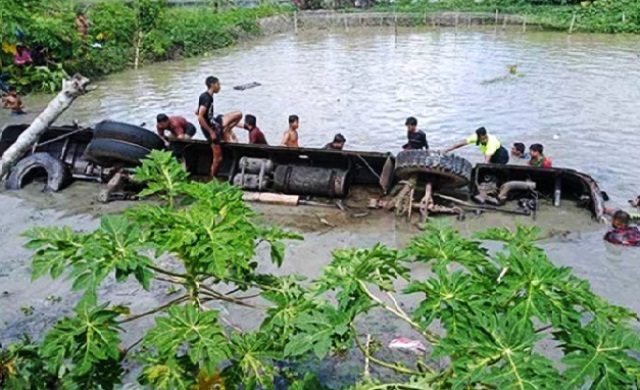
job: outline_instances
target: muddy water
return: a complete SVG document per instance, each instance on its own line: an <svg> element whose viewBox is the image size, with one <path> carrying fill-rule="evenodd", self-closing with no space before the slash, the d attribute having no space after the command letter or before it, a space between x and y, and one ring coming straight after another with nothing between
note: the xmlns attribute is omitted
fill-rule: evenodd
<svg viewBox="0 0 640 390"><path fill-rule="evenodd" d="M396 35L382 28L344 32L328 31L271 37L201 59L153 65L136 72L121 73L98 83L98 90L75 103L59 122L74 120L90 124L106 118L153 125L156 113L181 114L195 121L194 113L204 78L211 73L222 79L223 89L216 102L217 111L239 110L255 114L270 143L278 143L289 113L301 116L300 138L303 146L322 146L339 131L347 137L349 149L395 151L404 143L404 117L416 115L433 148L441 148L465 138L478 126L485 126L504 142L543 143L556 166L571 167L593 175L612 198L612 204L621 207L640 190L637 151L640 146L637 127L640 122L640 66L637 37L622 37L505 31L405 30ZM78 182L64 193L43 195L34 188L19 194L0 193L4 213L0 214L0 295L0 333L0 340L13 338L25 331L37 334L71 306L76 297L68 294L68 282L29 281L29 253L21 248L21 232L30 227L68 224L80 229L91 229L99 223L94 216L123 209L127 203L106 206L95 204L96 186ZM588 213L567 207L560 210L545 208L536 222L553 235L543 243L556 263L573 267L578 275L589 280L596 291L614 302L639 312L640 250L609 246L601 240L606 227L591 222ZM375 214L357 221L335 211L312 208L285 209L258 207L267 223L277 222L306 234L306 241L288 245L289 264L282 270L264 270L317 276L335 247L367 247L377 242L402 246L417 230L386 214ZM103 298L132 306L132 311L141 311L170 299L165 296L166 286L156 286L147 294L134 285L106 287ZM514 219L496 215L486 215L452 223L467 235L487 225L514 225ZM256 322L260 317L245 311L231 311L230 320L245 323ZM401 331L380 323L371 323L372 332L390 336ZM34 113L43 108L46 97L27 97L27 108ZM230 87L254 81L263 85L240 93ZM125 340L134 341L146 323L130 328ZM480 153L470 147L461 153L476 162ZM520 76L509 75L508 66L517 63ZM20 308L33 306L36 313L25 317ZM0 122L16 121L1 112ZM62 296L62 303L48 298Z"/></svg>

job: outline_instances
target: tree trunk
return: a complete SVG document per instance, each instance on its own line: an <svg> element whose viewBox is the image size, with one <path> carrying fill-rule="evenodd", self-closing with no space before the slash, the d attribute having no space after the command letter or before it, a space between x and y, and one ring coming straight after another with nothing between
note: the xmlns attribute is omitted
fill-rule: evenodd
<svg viewBox="0 0 640 390"><path fill-rule="evenodd" d="M85 93L87 84L88 85L90 80L78 74L70 79L63 81L63 87L61 91L48 105L45 109L4 153L0 161L0 180L4 177L15 163L38 141L41 136L54 121L65 111L66 111L77 97Z"/></svg>
<svg viewBox="0 0 640 390"><path fill-rule="evenodd" d="M140 32L139 30L138 35L136 42L135 55L134 66L135 71L139 68L140 56L142 41L143 43L144 34L141 30Z"/></svg>

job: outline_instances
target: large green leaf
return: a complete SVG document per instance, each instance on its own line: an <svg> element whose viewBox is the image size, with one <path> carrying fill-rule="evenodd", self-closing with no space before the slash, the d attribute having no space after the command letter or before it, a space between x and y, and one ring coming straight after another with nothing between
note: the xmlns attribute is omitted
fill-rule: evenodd
<svg viewBox="0 0 640 390"><path fill-rule="evenodd" d="M192 364L199 366L209 375L213 374L218 364L229 358L230 354L230 349L225 333L218 322L218 312L213 310L205 311L199 311L192 305L188 304L179 307L173 306L167 312L168 316L156 317L156 326L149 331L144 338L144 346L148 348L154 348L157 355L163 364L167 364L183 353L187 356Z"/></svg>
<svg viewBox="0 0 640 390"><path fill-rule="evenodd" d="M284 352L286 356L291 357L300 356L312 351L318 359L325 358L335 344L344 342L344 338L349 332L349 326L350 320L349 315L341 312L331 306L324 306L319 309L312 312L302 313L296 318L295 325L299 332L293 336L285 347Z"/></svg>
<svg viewBox="0 0 640 390"><path fill-rule="evenodd" d="M607 390L632 388L640 382L640 362L637 355L640 351L640 338L637 332L621 324L614 325L609 323L598 321L592 321L587 327L577 330L572 330L571 333L561 332L557 335L565 343L561 346L567 353L562 362L568 366L564 374L568 388L582 388L587 382L591 389L607 389Z"/></svg>
<svg viewBox="0 0 640 390"><path fill-rule="evenodd" d="M112 311L106 310L108 303L92 308L85 305L77 308L75 317L67 317L58 322L47 334L41 348L40 353L47 362L50 372L57 373L67 360L72 362L71 374L74 381L82 380L92 384L100 383L107 378L111 378L112 383L119 383L122 373L122 368L119 363L120 357L120 339L119 334L122 330L115 319L120 315Z"/></svg>

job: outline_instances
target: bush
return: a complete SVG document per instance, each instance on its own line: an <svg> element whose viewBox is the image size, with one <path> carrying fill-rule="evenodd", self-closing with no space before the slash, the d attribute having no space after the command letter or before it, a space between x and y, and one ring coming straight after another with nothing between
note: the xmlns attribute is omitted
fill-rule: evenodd
<svg viewBox="0 0 640 390"><path fill-rule="evenodd" d="M170 153L154 151L136 172L136 178L148 184L140 196L156 196L157 204L139 205L123 215L104 217L99 228L92 232L76 232L69 228L36 228L25 234L34 253L32 268L34 280L49 274L52 278L71 277L73 290L82 294L73 314L60 319L38 344L28 340L0 351L0 383L16 389L27 382L32 388L111 389L122 382L125 367L136 361L143 366L138 382L155 389L182 389L217 384L230 389L273 388L274 380L282 374L279 362L316 361L357 347L371 364L396 372L397 383L379 384L365 364L364 380L352 390L395 389L628 389L636 387L640 372L640 337L629 324L638 316L595 295L587 282L572 275L570 268L555 266L535 243L539 233L536 228L490 229L477 235L478 239L502 242L503 249L492 255L480 241L464 238L448 227L427 226L424 234L414 238L403 251L379 244L367 249L337 249L319 279L305 282L299 275L279 276L261 273L256 256L258 246L265 245L274 266L284 265L284 240L301 238L278 228L265 228L252 222L253 212L242 200L242 190L227 184L186 182L188 174ZM391 360L378 352L380 343L362 334L360 327L373 310L388 314L381 319L409 326L422 352L408 361ZM115 279L116 284L130 280L147 290L154 284L169 285L174 296L168 303L139 314L129 313L130 308L100 301L98 287ZM219 301L263 311L263 321L256 330L232 324L207 303ZM152 316L156 322L137 343L125 348L120 337L129 322ZM291 389L320 389L310 376L294 374L287 377L296 384ZM409 308L398 303L400 295L411 296L417 303ZM172 256L173 265L157 259ZM421 268L418 278L410 270ZM407 287L398 290L399 281Z"/></svg>

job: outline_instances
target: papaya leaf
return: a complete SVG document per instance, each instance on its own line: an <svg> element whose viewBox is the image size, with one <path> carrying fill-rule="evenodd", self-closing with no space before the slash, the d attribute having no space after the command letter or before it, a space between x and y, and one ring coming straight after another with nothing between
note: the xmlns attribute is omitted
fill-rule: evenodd
<svg viewBox="0 0 640 390"><path fill-rule="evenodd" d="M192 305L187 304L182 306L174 306L168 309L166 317L156 317L156 326L149 331L144 338L143 345L148 348L154 348L160 361L165 365L173 359L177 359L183 352L188 358L190 363L200 367L209 375L213 375L218 364L229 358L230 350L224 331L218 323L218 312L213 310L207 311L199 311Z"/></svg>

